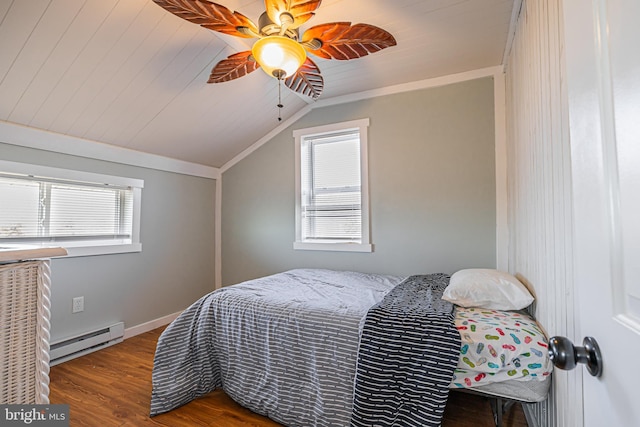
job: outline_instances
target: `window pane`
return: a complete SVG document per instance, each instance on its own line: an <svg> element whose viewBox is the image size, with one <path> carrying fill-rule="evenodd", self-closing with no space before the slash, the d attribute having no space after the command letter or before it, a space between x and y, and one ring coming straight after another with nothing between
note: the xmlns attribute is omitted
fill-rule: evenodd
<svg viewBox="0 0 640 427"><path fill-rule="evenodd" d="M360 186L360 164L359 141L357 138L349 141L328 143L317 143L313 144L313 167L314 189L349 187Z"/></svg>
<svg viewBox="0 0 640 427"><path fill-rule="evenodd" d="M360 209L347 210L332 209L308 209L305 213L303 220L305 228L305 235L310 239L348 240L348 241L359 240L361 237L361 214Z"/></svg>
<svg viewBox="0 0 640 427"><path fill-rule="evenodd" d="M142 248L140 240L140 199L144 185L143 180L120 176L114 176L35 165L0 160L0 245L16 244L20 245L63 246L67 249L69 256L85 256L115 253L140 252Z"/></svg>
<svg viewBox="0 0 640 427"><path fill-rule="evenodd" d="M0 184L0 238L34 237L38 235L39 221L38 222L39 206L39 187L38 183L19 180L7 179L1 179Z"/></svg>
<svg viewBox="0 0 640 427"><path fill-rule="evenodd" d="M0 177L0 238L16 240L23 239L45 241L53 239L92 238L130 238L132 234L133 214L133 189L76 182L70 183L42 178L37 179Z"/></svg>
<svg viewBox="0 0 640 427"><path fill-rule="evenodd" d="M75 186L71 185L51 184L49 234L54 237L71 236L116 236L122 234L130 234L130 230L121 230L120 226L121 204L121 190Z"/></svg>
<svg viewBox="0 0 640 427"><path fill-rule="evenodd" d="M361 190L360 147L359 132L348 132L305 139L301 153L301 210L302 240L323 240L360 242L362 237L361 210Z"/></svg>

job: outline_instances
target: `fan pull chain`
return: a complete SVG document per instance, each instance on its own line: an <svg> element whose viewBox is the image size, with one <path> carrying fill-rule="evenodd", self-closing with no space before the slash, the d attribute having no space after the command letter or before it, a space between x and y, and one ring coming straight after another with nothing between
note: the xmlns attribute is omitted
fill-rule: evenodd
<svg viewBox="0 0 640 427"><path fill-rule="evenodd" d="M281 86L282 78L278 78L278 105L277 103L278 111L278 119L279 123L281 120L282 122L281 113L283 106L281 99Z"/></svg>

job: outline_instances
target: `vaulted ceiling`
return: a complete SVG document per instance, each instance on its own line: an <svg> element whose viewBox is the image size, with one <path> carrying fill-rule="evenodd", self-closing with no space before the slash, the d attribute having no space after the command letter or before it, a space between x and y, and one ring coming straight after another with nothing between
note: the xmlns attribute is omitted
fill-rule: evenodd
<svg viewBox="0 0 640 427"><path fill-rule="evenodd" d="M231 54L250 49L254 39L242 39L211 31L173 15L149 0L0 0L0 120L26 126L214 167L220 167L278 126L278 82L259 70L227 83L206 84L213 65ZM364 57L347 61L328 60L312 57L324 76L324 91L319 101L385 87L500 65L507 43L514 0L324 0L312 19L301 30L323 23L342 21L371 24L390 31L398 45ZM216 0L222 5L242 13L256 23L264 8L263 0ZM285 120L315 101L282 87L282 116Z"/></svg>

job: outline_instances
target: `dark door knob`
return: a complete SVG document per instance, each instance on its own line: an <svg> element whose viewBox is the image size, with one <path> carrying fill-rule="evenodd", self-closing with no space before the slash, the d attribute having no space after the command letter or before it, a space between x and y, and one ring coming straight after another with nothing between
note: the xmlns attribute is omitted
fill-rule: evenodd
<svg viewBox="0 0 640 427"><path fill-rule="evenodd" d="M565 370L570 370L575 368L579 363L586 364L588 372L593 376L599 377L602 373L602 358L600 350L596 340L592 337L585 337L583 341L583 347L576 347L567 337L554 336L549 341L549 356L555 367Z"/></svg>

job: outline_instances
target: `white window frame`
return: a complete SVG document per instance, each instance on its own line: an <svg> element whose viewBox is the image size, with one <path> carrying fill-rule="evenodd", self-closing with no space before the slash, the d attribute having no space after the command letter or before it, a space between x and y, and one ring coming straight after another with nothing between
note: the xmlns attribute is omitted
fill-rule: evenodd
<svg viewBox="0 0 640 427"><path fill-rule="evenodd" d="M145 180L65 169L0 160L0 172L22 175L30 175L37 177L93 183L107 184L124 187L131 187L133 191L132 228L131 239L121 240L66 240L58 244L50 241L36 242L29 240L22 242L12 239L10 243L6 243L0 237L0 246L21 246L40 247L63 246L68 252L67 257L76 257L136 252L142 252L140 237L141 196Z"/></svg>
<svg viewBox="0 0 640 427"><path fill-rule="evenodd" d="M370 239L369 210L368 161L368 135L369 118L356 120L296 130L292 132L295 140L295 240L292 247L296 250L340 251L351 252L373 252L373 246ZM302 204L301 164L302 144L305 137L317 136L324 134L343 132L351 130L359 130L360 140L361 191L361 243L302 241Z"/></svg>

